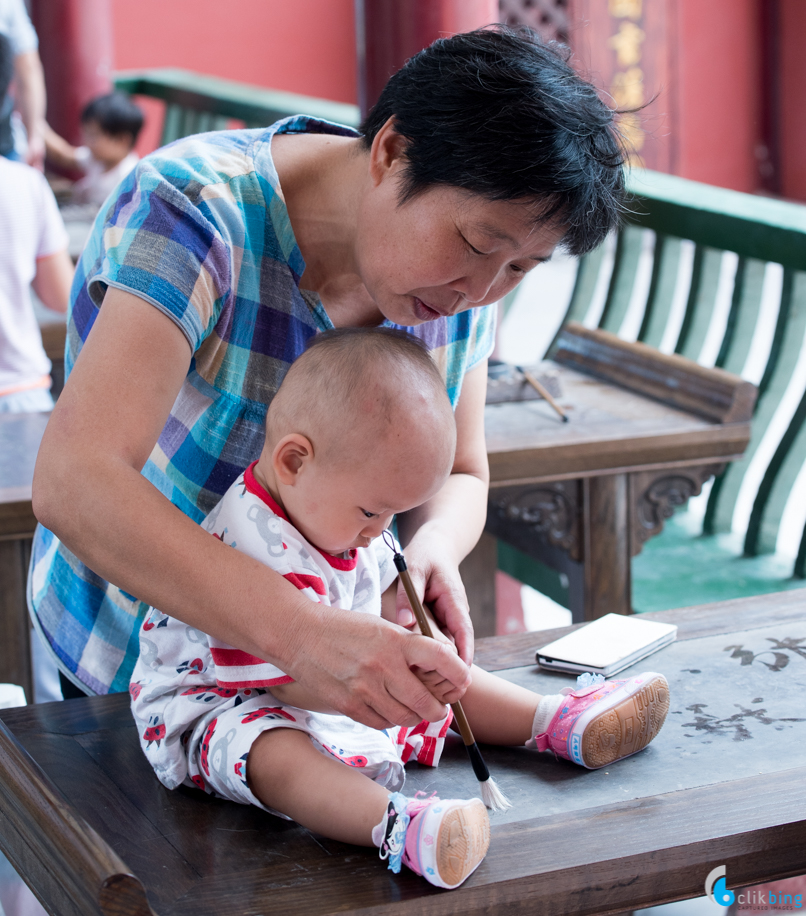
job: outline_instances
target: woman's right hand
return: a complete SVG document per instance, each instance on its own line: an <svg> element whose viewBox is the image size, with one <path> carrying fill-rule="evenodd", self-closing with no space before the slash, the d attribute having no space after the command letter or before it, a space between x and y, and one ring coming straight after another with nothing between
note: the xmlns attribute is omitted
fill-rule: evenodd
<svg viewBox="0 0 806 916"><path fill-rule="evenodd" d="M310 690L317 692L327 703L355 720L379 729L397 725L413 726L422 720L437 721L445 716L445 705L460 699L470 683L470 671L449 642L424 637L374 616L314 604L315 614L300 624L292 636L293 646L287 654L294 656L287 670ZM425 680L442 685L434 696ZM418 672L428 672L428 679L420 679Z"/></svg>

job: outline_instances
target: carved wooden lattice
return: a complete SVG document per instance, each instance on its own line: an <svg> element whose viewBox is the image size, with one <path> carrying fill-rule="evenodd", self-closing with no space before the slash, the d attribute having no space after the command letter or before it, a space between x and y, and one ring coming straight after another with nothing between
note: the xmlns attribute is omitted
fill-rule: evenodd
<svg viewBox="0 0 806 916"><path fill-rule="evenodd" d="M524 25L536 31L546 41L554 40L567 44L569 40L569 0L499 0L500 22L513 26Z"/></svg>
<svg viewBox="0 0 806 916"><path fill-rule="evenodd" d="M721 473L725 466L721 464L680 468L675 470L638 472L630 475L632 515L632 531L631 552L633 556L638 554L646 541L663 531L665 521L673 515L676 508L685 505L692 496L699 495L706 480Z"/></svg>
<svg viewBox="0 0 806 916"><path fill-rule="evenodd" d="M523 545L518 543L524 537L533 539L567 551L573 560L581 560L579 481L569 480L520 487L495 489L491 490L489 499L487 530L492 533L523 549Z"/></svg>

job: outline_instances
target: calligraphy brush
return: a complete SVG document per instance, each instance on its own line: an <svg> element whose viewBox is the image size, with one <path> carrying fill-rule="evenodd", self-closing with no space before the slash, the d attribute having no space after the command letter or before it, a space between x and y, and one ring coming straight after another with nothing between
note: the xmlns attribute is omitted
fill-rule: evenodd
<svg viewBox="0 0 806 916"><path fill-rule="evenodd" d="M514 366L515 369L521 373L527 383L529 383L537 392L555 411L564 422L569 422L569 418L542 383L526 369L520 366Z"/></svg>
<svg viewBox="0 0 806 916"><path fill-rule="evenodd" d="M480 788L482 802L494 812L505 811L513 806L498 787L489 772L474 737L460 702L451 703L455 721L464 743ZM425 614L422 604L414 588L403 554L396 549L394 539L388 531L383 531L383 538L386 545L394 552L394 562L423 636L434 638L428 619Z"/></svg>

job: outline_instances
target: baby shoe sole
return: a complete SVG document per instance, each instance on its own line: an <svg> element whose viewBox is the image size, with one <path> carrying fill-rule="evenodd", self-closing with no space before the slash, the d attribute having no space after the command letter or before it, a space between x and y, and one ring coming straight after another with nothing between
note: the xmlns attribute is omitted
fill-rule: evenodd
<svg viewBox="0 0 806 916"><path fill-rule="evenodd" d="M444 815L437 834L435 856L436 866L441 886L448 888L455 888L465 881L483 860L489 847L490 837L490 826L487 811L482 801L476 798L471 804L458 805Z"/></svg>
<svg viewBox="0 0 806 916"><path fill-rule="evenodd" d="M669 707L669 692L667 680L661 674L652 674L638 685L627 682L622 689L629 695L621 697L621 689L613 695L613 705L586 723L578 723L582 726L581 747L582 765L591 769L600 768L642 750L656 737L664 723Z"/></svg>

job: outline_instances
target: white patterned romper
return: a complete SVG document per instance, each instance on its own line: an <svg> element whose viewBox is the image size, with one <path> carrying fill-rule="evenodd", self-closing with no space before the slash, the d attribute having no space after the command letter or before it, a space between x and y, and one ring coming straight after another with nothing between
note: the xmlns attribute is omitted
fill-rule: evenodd
<svg viewBox="0 0 806 916"><path fill-rule="evenodd" d="M140 630L140 652L129 687L142 748L159 779L169 789L184 783L237 802L264 807L246 784L246 762L252 744L262 732L278 726L306 731L317 750L358 769L391 791L398 791L405 781L404 764L409 760L437 766L451 717L450 710L443 721L377 731L343 716L313 712L281 703L271 692L272 686L293 680L277 667L216 640L152 607ZM256 481L251 465L232 485L201 526L220 540L278 571L315 602L380 616L381 595L397 578L390 549L379 539L341 559L321 552L302 537L267 491Z"/></svg>

